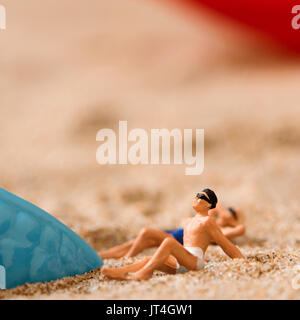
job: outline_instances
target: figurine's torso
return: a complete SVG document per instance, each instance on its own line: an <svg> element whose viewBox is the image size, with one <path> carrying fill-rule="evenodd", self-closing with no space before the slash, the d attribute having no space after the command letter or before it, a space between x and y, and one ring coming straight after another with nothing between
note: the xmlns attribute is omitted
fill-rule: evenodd
<svg viewBox="0 0 300 320"><path fill-rule="evenodd" d="M203 254L205 252L209 244L210 244L211 238L207 230L207 223L209 219L211 219L212 218L208 216L206 217L201 217L200 215L196 215L195 217L187 219L184 226L184 246L187 247L199 247L203 250Z"/></svg>

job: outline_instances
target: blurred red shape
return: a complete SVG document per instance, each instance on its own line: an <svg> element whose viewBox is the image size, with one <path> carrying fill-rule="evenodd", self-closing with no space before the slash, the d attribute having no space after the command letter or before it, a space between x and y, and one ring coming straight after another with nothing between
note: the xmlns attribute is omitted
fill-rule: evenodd
<svg viewBox="0 0 300 320"><path fill-rule="evenodd" d="M300 0L295 1L285 0L181 0L182 3L186 4L193 5L195 9L202 9L203 7L207 7L245 24L271 37L272 39L288 48L300 53L300 29L293 28L292 21L300 26ZM299 7L294 7L298 5Z"/></svg>

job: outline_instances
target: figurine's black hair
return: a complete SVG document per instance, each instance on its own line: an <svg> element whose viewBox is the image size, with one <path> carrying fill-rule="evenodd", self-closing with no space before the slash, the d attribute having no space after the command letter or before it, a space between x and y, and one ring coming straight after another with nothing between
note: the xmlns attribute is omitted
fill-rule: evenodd
<svg viewBox="0 0 300 320"><path fill-rule="evenodd" d="M215 208L218 201L216 194L212 190L208 189L204 189L204 190L201 191L205 193L206 193L210 201L209 202L211 205L211 209Z"/></svg>
<svg viewBox="0 0 300 320"><path fill-rule="evenodd" d="M237 220L238 220L237 214L235 210L231 207L228 208L228 209L231 213L236 221Z"/></svg>

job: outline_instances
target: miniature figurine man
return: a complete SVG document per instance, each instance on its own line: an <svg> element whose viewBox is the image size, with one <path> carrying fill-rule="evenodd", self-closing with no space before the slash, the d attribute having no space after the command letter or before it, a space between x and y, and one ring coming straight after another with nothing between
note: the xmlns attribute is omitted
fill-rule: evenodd
<svg viewBox="0 0 300 320"><path fill-rule="evenodd" d="M201 270L204 266L204 255L208 246L213 242L219 245L230 258L244 258L239 249L229 240L225 237L212 215L209 214L209 210L215 208L218 200L214 192L209 189L204 189L202 192L197 194L193 202L193 208L195 211L195 216L187 219L184 225L184 240L182 245L172 237L165 238L153 256L145 258L141 261L121 268L112 268L102 267L102 274L112 279L125 280L146 280L152 277L154 271L157 270L171 274L182 273L192 270Z"/></svg>
<svg viewBox="0 0 300 320"><path fill-rule="evenodd" d="M130 258L128 257L133 257L140 253L146 249L160 246L163 240L171 236L175 238L179 243L183 244L183 230L182 228L174 230L160 230L147 227L142 229L137 237L123 244L98 253L102 259L108 259L113 258L117 259L123 257ZM217 203L216 208L210 210L209 214L214 216L218 225L221 229L222 233L229 239L233 239L244 234L246 229L242 221L242 215L241 211L231 208L226 208Z"/></svg>

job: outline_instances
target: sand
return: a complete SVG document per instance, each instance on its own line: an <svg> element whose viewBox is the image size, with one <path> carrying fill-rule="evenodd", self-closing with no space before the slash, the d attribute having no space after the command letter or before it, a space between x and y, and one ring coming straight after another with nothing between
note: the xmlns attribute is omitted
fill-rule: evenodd
<svg viewBox="0 0 300 320"><path fill-rule="evenodd" d="M209 261L204 270L180 275L155 274L151 280L139 282L120 282L104 279L98 269L88 274L42 284L27 285L0 292L1 299L300 299L300 290L293 289L292 282L298 274L297 267L300 262L299 166L300 152L299 101L300 61L251 35L203 12L197 19L155 2L138 0L106 1L91 0L84 6L73 1L27 0L26 4L15 0L1 0L7 9L9 20L8 28L0 34L0 59L1 151L0 168L1 186L42 207L78 233L98 251L133 238L142 227L169 228L181 226L183 220L192 213L191 204L194 194L204 187L215 189L221 203L241 208L246 214L247 234L235 242L246 257L245 261L231 260L217 247L209 247L207 254ZM116 129L120 120L127 120L129 128L181 128L205 128L205 170L201 176L184 176L184 166L100 166L96 161L96 151L99 144L95 139L98 130L105 127ZM106 264L115 266L127 264L153 252L151 250L133 259L106 260Z"/></svg>

